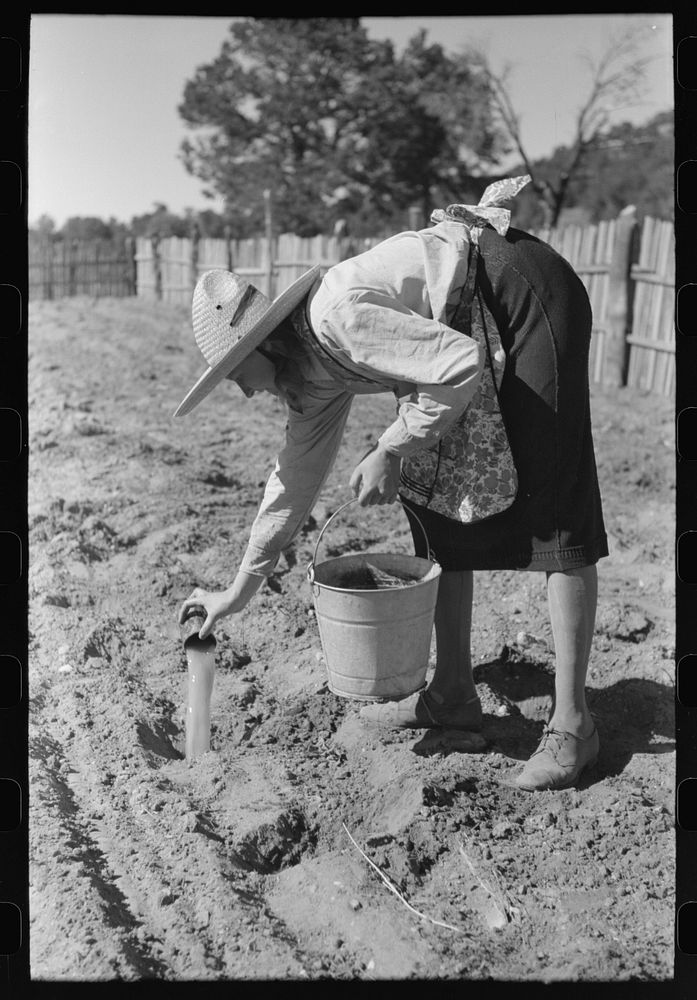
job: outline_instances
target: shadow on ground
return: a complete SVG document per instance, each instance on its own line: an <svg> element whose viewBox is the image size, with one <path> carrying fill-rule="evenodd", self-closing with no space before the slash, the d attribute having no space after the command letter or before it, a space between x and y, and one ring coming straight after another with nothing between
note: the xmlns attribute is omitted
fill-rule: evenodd
<svg viewBox="0 0 697 1000"><path fill-rule="evenodd" d="M674 692L672 687L642 678L624 678L606 687L586 689L589 706L597 722L601 741L601 752L593 780L620 774L635 754L654 754L674 751ZM523 661L509 663L496 660L475 667L475 679L478 684L486 684L496 696L507 705L511 714L502 718L492 715L485 715L484 733L490 746L495 743L509 758L527 760L538 744L552 707L554 688L554 674L536 664Z"/></svg>

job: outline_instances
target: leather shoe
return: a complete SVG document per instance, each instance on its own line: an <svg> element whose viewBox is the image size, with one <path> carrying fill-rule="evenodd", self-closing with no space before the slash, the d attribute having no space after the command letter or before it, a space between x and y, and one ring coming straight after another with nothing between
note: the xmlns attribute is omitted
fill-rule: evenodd
<svg viewBox="0 0 697 1000"><path fill-rule="evenodd" d="M525 765L522 771L514 780L519 788L530 791L550 789L563 789L575 784L584 770L593 767L597 761L599 752L599 736L596 728L588 738L581 738L569 733L546 726L539 746Z"/></svg>
<svg viewBox="0 0 697 1000"><path fill-rule="evenodd" d="M364 706L359 710L360 717L371 725L382 727L399 729L436 728L462 729L475 732L482 728L482 711L480 701L476 696L454 709L450 707L444 710L442 706L436 707L429 692L424 691L397 702L378 703Z"/></svg>

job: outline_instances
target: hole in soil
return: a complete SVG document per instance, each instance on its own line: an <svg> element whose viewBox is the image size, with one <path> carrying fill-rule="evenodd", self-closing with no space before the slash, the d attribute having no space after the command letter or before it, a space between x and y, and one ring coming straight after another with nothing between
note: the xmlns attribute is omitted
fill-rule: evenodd
<svg viewBox="0 0 697 1000"><path fill-rule="evenodd" d="M196 831L216 842L225 843L225 838L215 831L215 824L209 813L205 812L200 812L196 814L197 825L196 823Z"/></svg>
<svg viewBox="0 0 697 1000"><path fill-rule="evenodd" d="M240 486L239 481L219 470L213 470L204 476L202 480L205 484L220 488L236 488Z"/></svg>
<svg viewBox="0 0 697 1000"><path fill-rule="evenodd" d="M123 635L125 628L123 621L117 617L107 617L86 636L82 653L83 660L98 657L104 658L107 662L118 661L126 645Z"/></svg>
<svg viewBox="0 0 697 1000"><path fill-rule="evenodd" d="M464 793L469 796L476 792L477 788L477 784L474 779L466 778L450 783L425 785L423 792L423 801L425 806L435 805L448 806L452 806L455 800L460 794Z"/></svg>
<svg viewBox="0 0 697 1000"><path fill-rule="evenodd" d="M485 682L494 693L516 703L525 702L529 700L551 697L554 689L553 675L532 661L508 659L503 663L498 660L479 665L474 672L476 683Z"/></svg>
<svg viewBox="0 0 697 1000"><path fill-rule="evenodd" d="M182 759L184 755L173 745L172 738L180 735L175 725L171 722L155 723L152 727L141 721L136 724L137 736L144 750L148 753L153 753L159 757L163 757L169 760L177 760Z"/></svg>
<svg viewBox="0 0 697 1000"><path fill-rule="evenodd" d="M291 809L280 815L275 823L264 824L253 831L237 844L234 852L239 863L244 867L262 874L271 874L299 863L303 855L316 845L316 833L308 825L305 815L298 809Z"/></svg>
<svg viewBox="0 0 697 1000"><path fill-rule="evenodd" d="M443 850L437 843L435 838L428 835L424 838L419 838L416 844L410 836L405 839L400 838L398 842L385 845L373 850L371 860L388 873L392 881L398 884L401 891L410 892L419 885L422 879L428 876Z"/></svg>

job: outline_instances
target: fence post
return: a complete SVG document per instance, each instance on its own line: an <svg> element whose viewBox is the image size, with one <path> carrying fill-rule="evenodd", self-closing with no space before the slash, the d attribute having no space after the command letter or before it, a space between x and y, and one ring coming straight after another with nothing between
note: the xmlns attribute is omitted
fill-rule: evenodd
<svg viewBox="0 0 697 1000"><path fill-rule="evenodd" d="M138 283L137 278L136 239L129 235L125 239L126 267L126 281L128 289L130 295L135 296L138 294L137 287Z"/></svg>
<svg viewBox="0 0 697 1000"><path fill-rule="evenodd" d="M626 385L629 349L627 338L630 333L630 323L632 303L631 299L633 283L631 279L632 255L635 243L634 236L637 226L635 206L631 205L623 209L616 222L614 246L609 269L607 325L602 384L611 387L618 387Z"/></svg>
<svg viewBox="0 0 697 1000"><path fill-rule="evenodd" d="M194 289L198 278L199 244L200 232L197 222L193 222L190 231L190 282L192 290Z"/></svg>
<svg viewBox="0 0 697 1000"><path fill-rule="evenodd" d="M44 297L49 300L53 299L54 269L53 263L54 253L54 244L49 234L46 239L45 250L45 256L46 264L44 282Z"/></svg>
<svg viewBox="0 0 697 1000"><path fill-rule="evenodd" d="M68 245L69 249L68 256L68 296L76 296L76 256L78 252L78 245L77 240L73 240Z"/></svg>
<svg viewBox="0 0 697 1000"><path fill-rule="evenodd" d="M226 250L226 266L228 271L233 271L234 267L234 259L232 245L232 233L230 225L226 225L224 228L224 235Z"/></svg>
<svg viewBox="0 0 697 1000"><path fill-rule="evenodd" d="M156 233L151 236L151 243L153 262L153 273L155 296L160 301L163 295L162 282L162 276L161 259L159 247L160 241L160 234Z"/></svg>
<svg viewBox="0 0 697 1000"><path fill-rule="evenodd" d="M341 261L345 260L357 255L358 251L356 248L356 244L351 236L345 236L337 241L338 255L338 260Z"/></svg>
<svg viewBox="0 0 697 1000"><path fill-rule="evenodd" d="M264 247L265 293L269 299L273 298L273 224L272 201L270 188L263 191L264 207L265 230Z"/></svg>
<svg viewBox="0 0 697 1000"><path fill-rule="evenodd" d="M424 228L424 214L420 206L410 206L408 209L408 221L409 229L413 231L417 231Z"/></svg>

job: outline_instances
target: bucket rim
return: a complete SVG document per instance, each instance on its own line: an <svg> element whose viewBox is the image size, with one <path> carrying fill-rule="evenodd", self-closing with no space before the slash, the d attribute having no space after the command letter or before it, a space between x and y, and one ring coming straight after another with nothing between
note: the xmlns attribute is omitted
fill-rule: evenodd
<svg viewBox="0 0 697 1000"><path fill-rule="evenodd" d="M316 576L316 570L329 563L335 562L345 558L349 558L361 556L382 555L395 556L403 553L367 552L369 553L346 553L329 559L317 564L311 563L308 567L308 577L313 585L323 589L340 593L360 594L364 595L368 594L400 592L406 589L410 590L429 584L438 579L442 572L442 567L437 561L406 554L409 558L416 559L429 564L430 568L422 578L401 585L387 586L381 586L377 588L360 588L340 587L319 581Z"/></svg>

